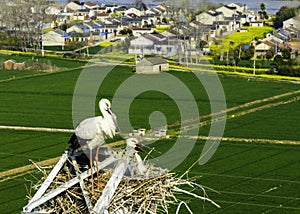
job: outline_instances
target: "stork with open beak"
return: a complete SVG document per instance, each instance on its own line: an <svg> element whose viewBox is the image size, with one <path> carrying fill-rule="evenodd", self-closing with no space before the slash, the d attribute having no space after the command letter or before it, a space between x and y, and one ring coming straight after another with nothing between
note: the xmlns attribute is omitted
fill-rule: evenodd
<svg viewBox="0 0 300 214"><path fill-rule="evenodd" d="M146 173L147 170L138 152L142 152L148 156L149 156L152 158L153 158L150 154L151 151L158 151L153 148L147 146L140 143L139 142L136 138L128 138L126 141L126 153L128 158L130 158L135 157L135 158L137 162L137 168L139 172L139 174L143 174ZM146 152L143 148L144 147L150 149L151 149L150 152Z"/></svg>

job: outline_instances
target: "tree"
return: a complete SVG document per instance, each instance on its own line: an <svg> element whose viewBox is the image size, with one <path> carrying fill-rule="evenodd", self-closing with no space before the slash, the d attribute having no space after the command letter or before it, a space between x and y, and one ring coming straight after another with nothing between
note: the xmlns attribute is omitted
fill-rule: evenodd
<svg viewBox="0 0 300 214"><path fill-rule="evenodd" d="M202 50L208 43L206 41L202 40L199 42L199 48Z"/></svg>
<svg viewBox="0 0 300 214"><path fill-rule="evenodd" d="M136 0L135 2L135 6L137 9L146 11L148 9L146 3L142 1L144 0Z"/></svg>
<svg viewBox="0 0 300 214"><path fill-rule="evenodd" d="M127 28L121 30L118 32L122 35L132 35L132 30Z"/></svg>
<svg viewBox="0 0 300 214"><path fill-rule="evenodd" d="M246 60L250 60L254 55L254 49L256 49L252 46L251 46L244 51L246 52L243 52L242 56L241 54L241 59Z"/></svg>
<svg viewBox="0 0 300 214"><path fill-rule="evenodd" d="M280 55L276 55L274 58L274 62L276 63L276 67L278 67L284 64L283 57Z"/></svg>
<svg viewBox="0 0 300 214"><path fill-rule="evenodd" d="M270 48L267 52L265 56L268 61L269 59L270 61L271 57L272 59L275 53L274 49L272 48Z"/></svg>
<svg viewBox="0 0 300 214"><path fill-rule="evenodd" d="M284 21L297 15L297 14L300 10L300 6L296 7L294 7L282 6L276 14L276 17L274 21L274 27L277 28L281 28L283 25L283 21Z"/></svg>
<svg viewBox="0 0 300 214"><path fill-rule="evenodd" d="M290 49L286 48L282 50L282 55L283 59L287 59L286 60L290 59L291 55Z"/></svg>
<svg viewBox="0 0 300 214"><path fill-rule="evenodd" d="M266 7L264 3L261 3L260 5L261 11L259 11L259 13L261 17L261 18L268 19L268 16L266 11Z"/></svg>
<svg viewBox="0 0 300 214"><path fill-rule="evenodd" d="M266 9L266 7L264 3L261 3L260 5L261 11L265 11Z"/></svg>
<svg viewBox="0 0 300 214"><path fill-rule="evenodd" d="M165 16L163 19L162 17L162 22L166 24L168 23L168 20Z"/></svg>
<svg viewBox="0 0 300 214"><path fill-rule="evenodd" d="M12 0L10 1L6 1L1 4L0 3L1 21L2 19L1 25L6 26L6 30L10 33L9 37L10 41L10 45L12 45L21 50L25 51L29 47L40 48L42 30L45 23L50 23L53 18L45 14L45 8L48 6L50 1L40 0L29 0L25 1L21 0Z"/></svg>

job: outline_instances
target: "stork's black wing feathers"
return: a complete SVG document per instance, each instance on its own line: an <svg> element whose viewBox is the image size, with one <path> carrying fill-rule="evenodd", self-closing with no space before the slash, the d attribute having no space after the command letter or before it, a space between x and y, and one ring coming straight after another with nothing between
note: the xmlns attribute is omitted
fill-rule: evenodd
<svg viewBox="0 0 300 214"><path fill-rule="evenodd" d="M75 150L79 148L80 148L81 145L80 144L76 135L75 136L75 132L71 137L68 142L69 146L70 149Z"/></svg>

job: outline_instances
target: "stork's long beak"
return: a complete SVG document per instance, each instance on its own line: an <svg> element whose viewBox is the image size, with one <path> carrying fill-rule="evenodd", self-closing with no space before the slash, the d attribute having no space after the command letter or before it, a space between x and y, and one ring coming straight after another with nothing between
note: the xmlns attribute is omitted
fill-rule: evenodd
<svg viewBox="0 0 300 214"><path fill-rule="evenodd" d="M149 146L142 144L138 144L141 146L146 148L150 150L152 150L160 154L163 154L161 152L157 150L153 147L149 147Z"/></svg>
<svg viewBox="0 0 300 214"><path fill-rule="evenodd" d="M120 129L118 123L117 122L117 118L115 114L110 110L112 109L110 109L107 111L111 114L112 118L113 121L116 128L116 132L119 132L120 134Z"/></svg>
<svg viewBox="0 0 300 214"><path fill-rule="evenodd" d="M144 145L140 144L136 144L135 150L138 151L140 151L152 158L155 158L151 155L150 154L150 153L145 151L142 147L144 147Z"/></svg>

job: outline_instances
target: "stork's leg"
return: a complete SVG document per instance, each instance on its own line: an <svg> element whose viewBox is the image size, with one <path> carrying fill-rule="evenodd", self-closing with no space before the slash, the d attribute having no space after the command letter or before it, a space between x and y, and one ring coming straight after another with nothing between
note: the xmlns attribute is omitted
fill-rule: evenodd
<svg viewBox="0 0 300 214"><path fill-rule="evenodd" d="M99 181L99 173L98 162L99 156L98 158L99 152L99 150L100 146L98 146L96 150L96 154L95 158L96 164L96 168L97 172L96 170L97 178L97 188L99 189L100 184Z"/></svg>
<svg viewBox="0 0 300 214"><path fill-rule="evenodd" d="M90 149L90 163L91 175L91 179L92 191L91 189L92 193L93 195L94 193L94 189L93 174L93 164L92 153L92 149Z"/></svg>

